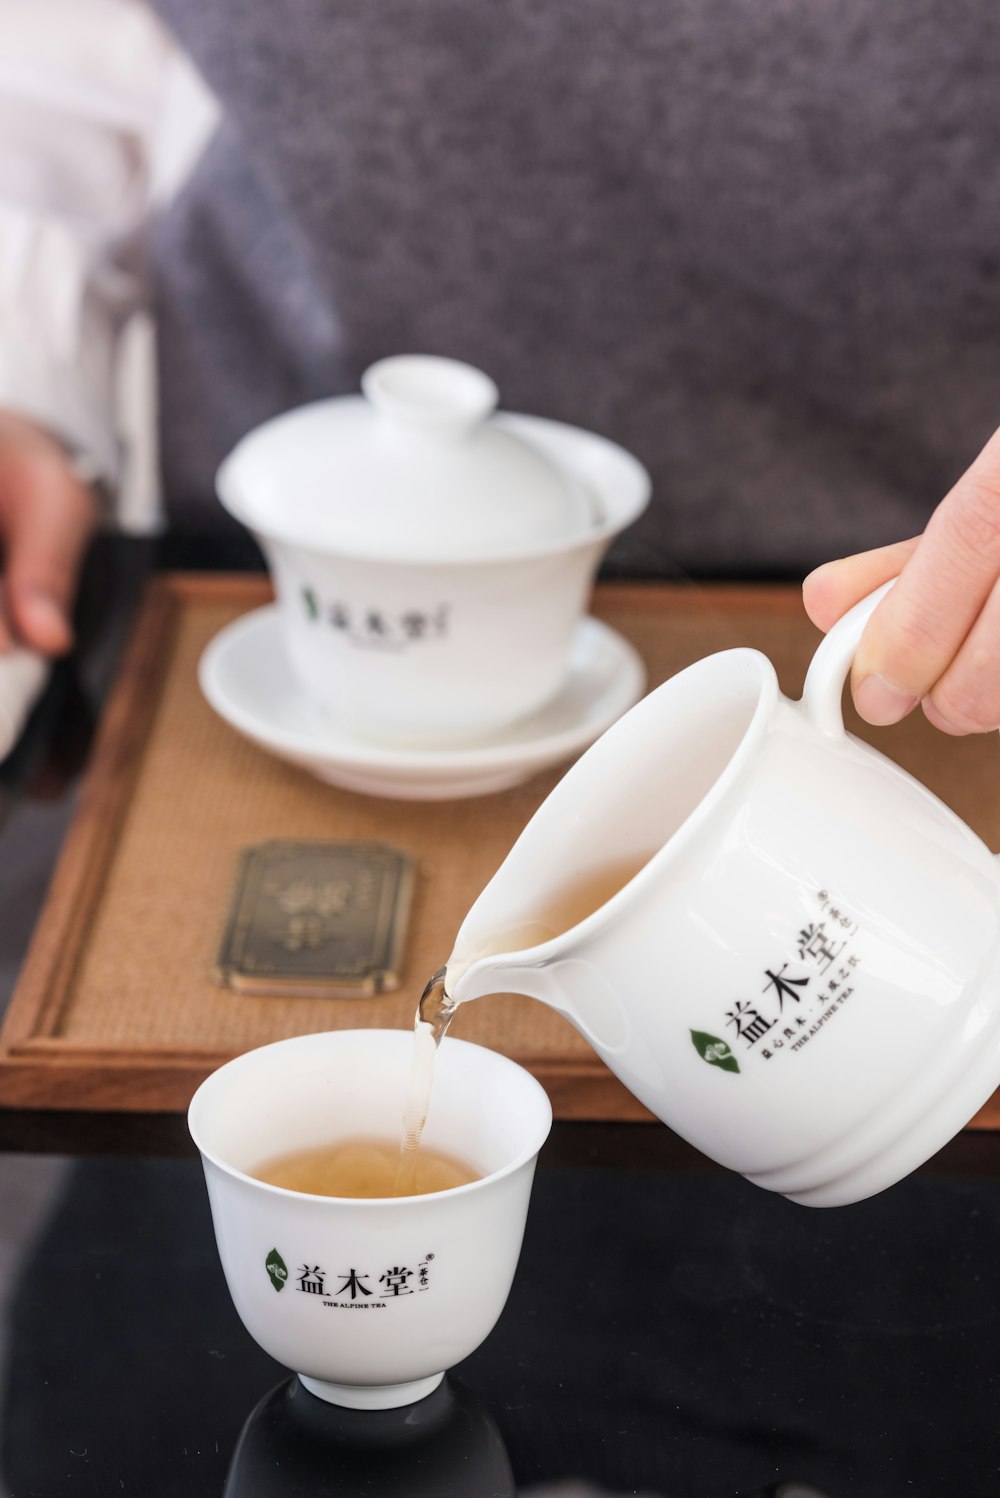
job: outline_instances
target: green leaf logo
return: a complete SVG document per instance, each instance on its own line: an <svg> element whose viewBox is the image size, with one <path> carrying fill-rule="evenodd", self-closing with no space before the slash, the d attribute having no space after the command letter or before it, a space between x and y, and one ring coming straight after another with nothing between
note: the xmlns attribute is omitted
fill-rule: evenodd
<svg viewBox="0 0 1000 1498"><path fill-rule="evenodd" d="M737 1060L726 1041L704 1032L690 1030L692 1041L700 1057L709 1064L737 1074L740 1070Z"/></svg>
<svg viewBox="0 0 1000 1498"><path fill-rule="evenodd" d="M270 1251L265 1261L265 1267L275 1290L280 1292L288 1278L288 1269L276 1248Z"/></svg>
<svg viewBox="0 0 1000 1498"><path fill-rule="evenodd" d="M313 621L319 620L320 615L318 601L315 593L312 588L305 586L301 590L302 597L308 620Z"/></svg>

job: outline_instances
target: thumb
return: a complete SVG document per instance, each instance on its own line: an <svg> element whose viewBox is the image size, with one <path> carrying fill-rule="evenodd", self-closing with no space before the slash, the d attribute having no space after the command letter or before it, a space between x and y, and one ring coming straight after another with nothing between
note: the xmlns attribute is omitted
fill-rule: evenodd
<svg viewBox="0 0 1000 1498"><path fill-rule="evenodd" d="M17 635L23 642L47 654L63 654L73 643L70 614L83 554L95 521L96 507L93 496L77 479L60 453L24 457L15 476L8 471L2 510L4 528L6 609Z"/></svg>

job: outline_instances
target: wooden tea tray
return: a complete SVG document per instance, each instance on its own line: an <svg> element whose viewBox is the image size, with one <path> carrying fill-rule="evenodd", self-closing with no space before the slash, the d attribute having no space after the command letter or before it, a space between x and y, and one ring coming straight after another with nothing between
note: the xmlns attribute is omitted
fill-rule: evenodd
<svg viewBox="0 0 1000 1498"><path fill-rule="evenodd" d="M460 921L562 769L500 794L442 804L381 800L334 789L260 751L219 720L200 695L195 672L202 648L229 620L271 596L262 578L176 574L153 580L102 724L81 798L0 1037L0 1105L24 1108L161 1111L184 1110L196 1085L220 1062L251 1047L297 1033L362 1026L408 1026L425 978L446 959ZM241 849L274 838L384 841L413 853L419 868L399 991L377 997L328 999L248 996L217 986L212 974ZM774 660L784 691L797 697L818 635L802 612L798 587L605 584L597 589L592 610L640 649L653 685L709 652L743 644L760 648ZM505 1052L527 1066L546 1086L559 1118L637 1120L646 1115L566 1021L530 999L503 996L467 1006L455 1020L454 1033ZM1000 847L996 738L946 740L918 717L890 731L851 725L921 778L995 847ZM981 1126L1000 1124L1000 1105L995 1098L976 1121Z"/></svg>

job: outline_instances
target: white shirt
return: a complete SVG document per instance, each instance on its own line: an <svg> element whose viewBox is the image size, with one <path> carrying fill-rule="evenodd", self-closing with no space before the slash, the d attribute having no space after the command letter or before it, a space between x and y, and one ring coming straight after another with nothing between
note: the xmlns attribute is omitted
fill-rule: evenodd
<svg viewBox="0 0 1000 1498"><path fill-rule="evenodd" d="M115 496L119 523L128 530L150 529L157 519L152 333L143 233L152 214L183 182L218 123L218 105L197 73L142 0L0 0L0 406L31 416L59 436L77 455L81 474L105 479Z"/></svg>

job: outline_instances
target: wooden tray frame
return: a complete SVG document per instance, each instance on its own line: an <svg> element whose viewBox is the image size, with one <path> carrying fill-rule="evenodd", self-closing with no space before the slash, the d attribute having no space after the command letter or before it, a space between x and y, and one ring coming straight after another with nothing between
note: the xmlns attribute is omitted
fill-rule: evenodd
<svg viewBox="0 0 1000 1498"><path fill-rule="evenodd" d="M158 706L178 610L197 603L226 602L249 609L267 602L272 592L266 579L259 575L174 573L157 576L150 583L100 725L75 812L0 1035L0 1108L149 1113L182 1111L199 1083L234 1052L208 1048L102 1047L64 1040L55 1033L128 809L149 730ZM531 1067L549 1092L557 1118L634 1121L652 1118L595 1056L581 1061L547 1060ZM790 609L791 588L777 585L754 587L754 601L763 609ZM974 1129L1000 1129L1000 1093L996 1094L968 1126ZM746 586L719 587L712 594L721 609L729 598L746 602ZM603 590L620 598L649 584L605 584Z"/></svg>
<svg viewBox="0 0 1000 1498"><path fill-rule="evenodd" d="M206 600L229 601L250 608L267 602L272 592L266 579L257 575L176 573L157 576L148 584L132 635L100 723L74 815L0 1035L0 1106L108 1110L177 1111L209 1072L230 1056L213 1050L116 1047L111 1049L66 1042L54 1034L127 811L149 729L157 709L174 624L181 607Z"/></svg>

